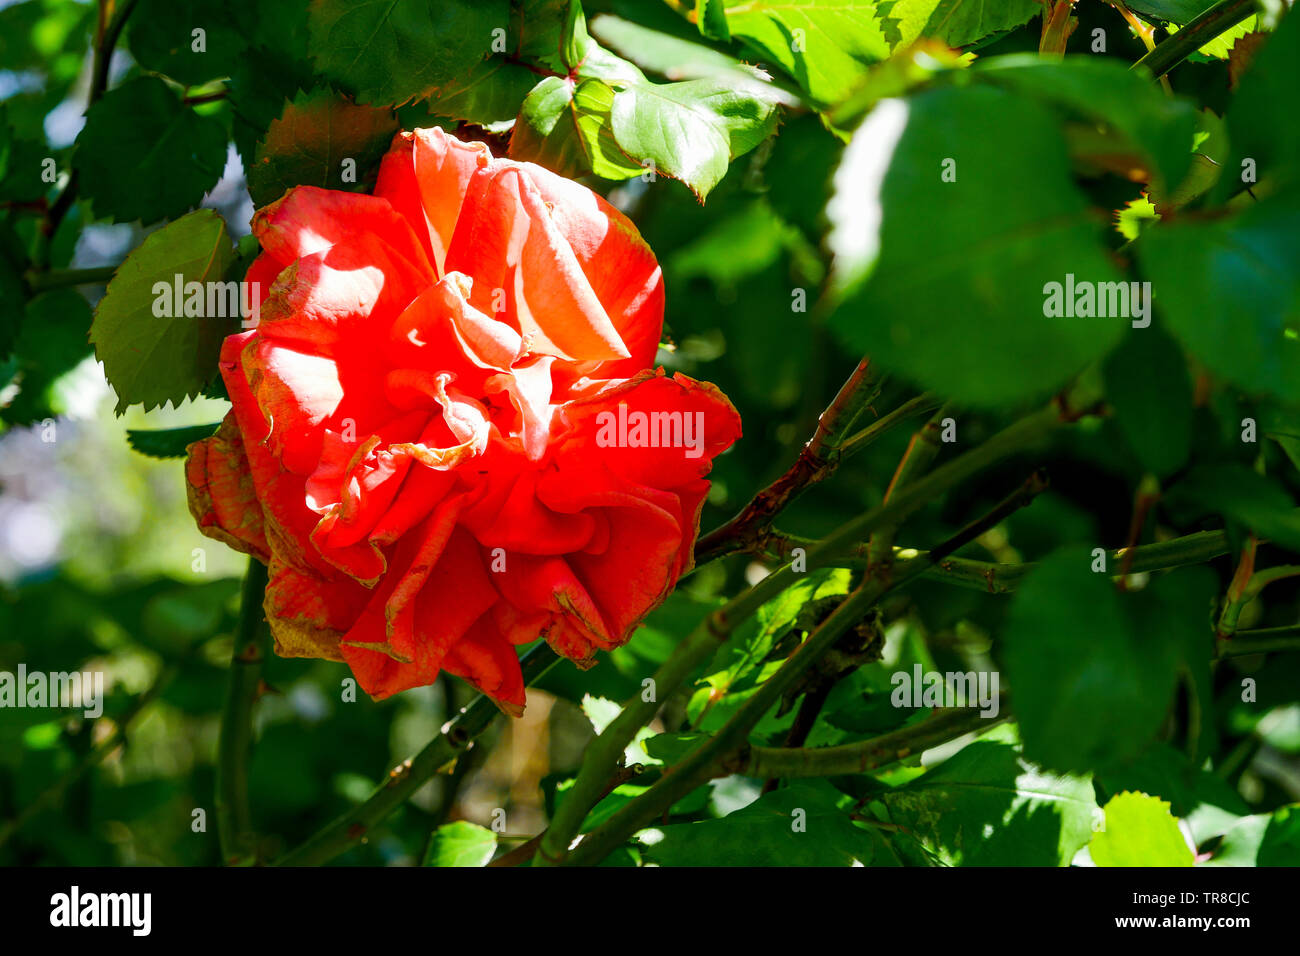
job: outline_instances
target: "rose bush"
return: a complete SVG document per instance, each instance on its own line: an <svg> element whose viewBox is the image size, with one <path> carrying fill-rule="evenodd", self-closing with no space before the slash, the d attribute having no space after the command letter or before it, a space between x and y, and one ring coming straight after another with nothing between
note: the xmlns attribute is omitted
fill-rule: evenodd
<svg viewBox="0 0 1300 956"><path fill-rule="evenodd" d="M442 668L469 680L514 715L523 712L524 688L515 647L543 636L559 654L587 666L598 650L619 646L689 568L711 461L740 435L740 418L714 386L651 369L662 327L663 289L659 264L630 221L594 192L534 165L493 158L486 147L431 129L399 134L383 162L373 196L299 186L255 215L253 228L263 250L246 275L261 291L258 325L224 341L220 367L233 407L215 436L190 446L187 467L191 509L203 532L269 563L265 608L278 654L346 661L367 693L380 697L433 681Z"/></svg>

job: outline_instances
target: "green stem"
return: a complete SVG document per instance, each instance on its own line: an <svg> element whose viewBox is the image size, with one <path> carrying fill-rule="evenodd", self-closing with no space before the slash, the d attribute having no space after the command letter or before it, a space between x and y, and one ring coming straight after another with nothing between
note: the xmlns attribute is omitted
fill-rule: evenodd
<svg viewBox="0 0 1300 956"><path fill-rule="evenodd" d="M937 408L940 403L939 399L930 393L924 393L909 400L845 440L840 450L841 459L847 458L868 446L898 425L909 419L929 412Z"/></svg>
<svg viewBox="0 0 1300 956"><path fill-rule="evenodd" d="M224 864L232 866L251 865L256 862L256 836L252 827L248 788L248 771L253 741L252 713L261 682L265 638L267 631L262 605L267 583L267 567L255 558L250 558L242 589L241 606L232 652L230 677L221 721L216 772L216 803L219 840Z"/></svg>
<svg viewBox="0 0 1300 956"><path fill-rule="evenodd" d="M1237 632L1234 636L1219 641L1217 647L1217 656L1221 659L1273 652L1286 652L1300 650L1300 625L1292 625L1272 628L1250 629Z"/></svg>
<svg viewBox="0 0 1300 956"><path fill-rule="evenodd" d="M116 271L116 266L79 269L65 269L44 271L32 270L26 275L27 285L33 295L50 290L74 286L106 283L112 279Z"/></svg>
<svg viewBox="0 0 1300 956"><path fill-rule="evenodd" d="M408 759L390 772L387 780L376 789L368 799L318 832L301 845L274 861L276 866L312 866L326 863L363 840L373 828L394 812L441 769L470 747L500 713L495 703L485 695L480 695L444 727L442 732L413 757ZM531 685L559 660L547 644L540 643L520 659L525 685Z"/></svg>
<svg viewBox="0 0 1300 956"><path fill-rule="evenodd" d="M95 105L107 90L112 57L117 43L137 0L123 0L122 4L106 23L102 18L107 5L101 3L99 24L92 54L92 77L87 102L87 112ZM78 189L78 173L74 170L59 195L49 207L38 232L33 261L40 267L47 266L50 244L61 223L75 200Z"/></svg>
<svg viewBox="0 0 1300 956"><path fill-rule="evenodd" d="M1233 27L1257 11L1257 0L1221 0L1164 40L1134 64L1133 69L1144 68L1156 78L1162 77L1198 49Z"/></svg>
<svg viewBox="0 0 1300 956"><path fill-rule="evenodd" d="M58 780L0 828L0 846L4 845L20 829L41 812L56 803L69 788L118 749L125 741L128 728L143 710L159 696L179 671L179 665L172 663L164 666L150 687L133 701L131 705L115 720L112 733L99 744L81 756L75 764Z"/></svg>
<svg viewBox="0 0 1300 956"><path fill-rule="evenodd" d="M767 602L795 582L802 573L830 564L836 555L885 522L901 521L930 501L971 476L1038 441L1072 420L1054 403L1003 430L979 446L955 458L903 490L894 499L850 521L804 554L796 572L794 563L787 564L714 611L692 631L655 677L654 698L665 699L688 675L729 638L735 628ZM588 748L578 777L556 814L564 813L562 827L553 822L534 863L542 866L562 861L585 816L637 730L653 716L659 704L636 696ZM852 594L818 630L827 630L829 646L850 624L831 634L845 619L843 614L857 614ZM1077 406L1089 408L1096 400L1087 394ZM929 560L908 564L928 569Z"/></svg>
<svg viewBox="0 0 1300 956"><path fill-rule="evenodd" d="M900 460L883 499L886 504L902 489L928 471L940 451L942 424L949 411L949 405L945 404L937 410L921 429L915 432ZM867 551L867 569L870 574L888 574L893 562L893 543L898 527L898 523L888 523L878 528L871 536Z"/></svg>
<svg viewBox="0 0 1300 956"><path fill-rule="evenodd" d="M1128 574L1161 570L1205 562L1230 552L1226 531L1199 532L1162 542L1108 551L1108 566L1118 566L1129 556ZM957 586L994 594L1005 594L1015 590L1026 575L1037 567L1037 563L1003 564L947 556L924 573L925 577ZM817 542L813 539L775 533L767 540L769 558L784 562L793 547L809 548ZM859 541L846 555L829 562L834 566L862 569L866 567L867 544ZM895 546L894 558L928 557L929 552Z"/></svg>
<svg viewBox="0 0 1300 956"><path fill-rule="evenodd" d="M666 662L657 669L645 691L627 701L618 715L587 747L575 782L557 805L554 816L538 846L534 865L546 866L561 860L590 809L605 796L608 778L615 773L628 745L641 727L648 723L659 709L661 699L665 699L687 679L696 667L715 652L723 639L710 628L706 623L696 628L674 650Z"/></svg>
<svg viewBox="0 0 1300 956"><path fill-rule="evenodd" d="M744 746L733 757L723 761L721 769L724 773L756 778L771 777L788 779L865 773L878 770L925 750L967 734L981 731L1009 719L1011 715L1003 700L996 715L984 716L979 709L957 708L939 710L922 722L860 742L821 748L780 748Z"/></svg>
<svg viewBox="0 0 1300 956"><path fill-rule="evenodd" d="M1029 503L1046 486L1042 475L1035 473L1015 492L982 517L932 551L930 559L914 559L896 568L891 576L865 580L817 627L783 665L749 697L715 735L700 743L668 771L660 781L585 836L580 844L568 855L567 862L576 865L595 865L635 832L694 789L722 771L724 761L747 743L748 734L766 712L886 593L919 576L931 564L977 537L1012 511Z"/></svg>

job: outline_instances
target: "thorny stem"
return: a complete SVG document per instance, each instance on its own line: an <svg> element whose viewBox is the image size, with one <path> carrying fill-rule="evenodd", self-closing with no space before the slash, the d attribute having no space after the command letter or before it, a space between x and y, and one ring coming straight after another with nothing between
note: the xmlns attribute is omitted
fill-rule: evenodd
<svg viewBox="0 0 1300 956"><path fill-rule="evenodd" d="M1152 544L1107 551L1108 566L1121 565L1128 559L1126 573L1133 574L1160 570L1200 563L1227 554L1230 550L1226 531L1206 531ZM924 573L925 577L957 586L997 594L1011 593L1037 563L1003 564L947 556ZM784 562L793 547L813 547L815 540L791 535L773 534L767 540L769 549L765 556ZM828 562L834 566L865 569L867 544L858 542L845 555ZM894 547L894 557L906 559L926 556L928 552L907 548Z"/></svg>
<svg viewBox="0 0 1300 956"><path fill-rule="evenodd" d="M1155 49L1156 44L1154 38L1155 26L1146 23L1136 16L1119 0L1107 0L1128 23L1130 27L1149 53ZM1167 76L1160 76L1159 82L1167 95L1172 95L1172 89Z"/></svg>
<svg viewBox="0 0 1300 956"><path fill-rule="evenodd" d="M660 781L582 839L565 861L574 865L595 864L639 829L673 805L677 800L722 771L721 762L747 743L748 733L774 703L886 593L916 577L933 561L950 554L1005 518L1007 514L1031 501L1047 485L1041 473L1034 473L1017 491L997 505L994 509L933 550L930 558L910 560L888 579L866 579L808 637L789 659L743 703L730 720L713 736L700 743L668 771ZM972 455L996 441L1005 431L962 458ZM939 476L942 469L931 474L930 479Z"/></svg>
<svg viewBox="0 0 1300 956"><path fill-rule="evenodd" d="M1175 33L1159 43L1153 49L1134 64L1133 69L1144 68L1157 78L1164 76L1200 47L1206 44L1256 12L1258 4L1256 0L1222 0L1217 4L1207 9Z"/></svg>
<svg viewBox="0 0 1300 956"><path fill-rule="evenodd" d="M948 414L949 405L943 405L913 436L898 465L884 496L884 502L888 503L898 492L928 470L938 455L943 421ZM893 561L893 541L898 529L898 524L885 524L870 537L867 553L867 572L873 576L887 576Z"/></svg>
<svg viewBox="0 0 1300 956"><path fill-rule="evenodd" d="M932 716L916 724L864 741L824 748L774 748L745 745L720 763L719 774L738 774L749 777L798 778L864 773L878 770L955 738L987 729L1010 718L1011 714L1003 699L996 714L985 717L979 709L959 708L937 710Z"/></svg>
<svg viewBox="0 0 1300 956"><path fill-rule="evenodd" d="M501 712L488 696L480 695L443 727L442 732L414 756L397 766L367 800L322 829L304 843L275 861L275 866L313 866L325 863L362 841L375 826L396 810L435 774L469 748ZM540 643L520 659L525 685L531 685L560 659L546 643Z"/></svg>
<svg viewBox="0 0 1300 956"><path fill-rule="evenodd" d="M695 562L701 564L732 551L742 550L761 534L773 517L810 486L820 482L834 472L839 460L839 448L848 430L874 396L875 378L871 372L869 358L863 358L819 419L814 435L801 450L794 464L772 484L762 490L732 519L700 539L695 550Z"/></svg>
<svg viewBox="0 0 1300 956"><path fill-rule="evenodd" d="M234 866L253 865L256 861L256 836L252 828L248 789L248 771L253 739L252 711L259 694L267 630L262 605L267 582L267 568L257 558L250 558L242 590L241 606L232 653L230 677L221 721L216 772L216 805L219 840L224 864Z"/></svg>
<svg viewBox="0 0 1300 956"><path fill-rule="evenodd" d="M850 521L804 554L800 571L787 564L714 611L689 634L655 675L645 691L627 702L621 712L587 748L577 779L556 814L534 861L536 866L565 862L568 847L632 738L656 713L659 699L665 699L730 636L735 628L771 598L781 593L804 572L830 564L836 555L885 522L900 521L936 497L975 474L1051 434L1096 404L1096 397L1086 393L1074 402L1056 402L1008 427L979 446L955 458L907 488L890 501ZM829 634L827 647L852 624L858 609L852 594L818 629ZM929 560L919 562L919 568L931 567Z"/></svg>
<svg viewBox="0 0 1300 956"><path fill-rule="evenodd" d="M1250 629L1237 632L1231 639L1219 641L1217 648L1217 656L1221 659L1273 652L1286 652L1300 650L1300 624L1270 628Z"/></svg>
<svg viewBox="0 0 1300 956"><path fill-rule="evenodd" d="M106 91L113 52L137 0L124 0L120 7L114 9L114 0L101 0L93 52L91 84L86 107L87 111L96 104ZM49 244L76 198L78 186L78 174L73 171L63 189L48 209L41 223L33 262L42 269L48 265Z"/></svg>

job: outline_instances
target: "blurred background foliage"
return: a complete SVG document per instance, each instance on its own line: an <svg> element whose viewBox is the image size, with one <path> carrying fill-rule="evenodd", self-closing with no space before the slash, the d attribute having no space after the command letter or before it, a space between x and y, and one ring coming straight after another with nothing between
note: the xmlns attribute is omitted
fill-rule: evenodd
<svg viewBox="0 0 1300 956"><path fill-rule="evenodd" d="M149 234L197 202L221 213L234 240L246 236L253 205L312 175L276 142L273 125L290 112L350 110L352 139L329 146L322 168L386 140L394 127L440 123L505 149L508 125L538 78L509 70L477 86L387 89L384 76L338 74L325 35L342 2L323 2L310 29L305 1L140 0L105 71L108 107L130 114L125 85L147 76L176 98L195 163L169 175L180 208L151 208L126 128L85 123L102 8L80 0L0 0L0 243L6 316L0 330L0 670L104 671L106 717L94 722L60 711L0 708L0 822L37 807L15 832L0 828L0 864L217 864L213 795L215 749L244 559L198 533L186 509L181 463L132 451L124 432L216 422L228 405L204 394L114 417L116 399L85 336L104 285L24 290L25 271L114 267ZM717 462L702 529L715 528L788 466L860 356L843 318L818 305L832 277L827 211L851 130L879 98L900 93L957 64L937 46L921 77L878 68L902 40L843 21L851 56L826 48L812 76L784 68L766 30L726 3L726 22L708 19L709 3L586 2L589 33L659 83L718 76L773 109L755 143L732 144L719 182L683 184L568 169L628 212L660 259L667 289L664 366L718 384L741 411L746 437ZM704 612L763 573L759 562L740 555L699 569L631 642L584 673L563 662L531 694L526 718L494 724L480 744L339 862L410 865L438 852L438 827L461 820L488 827L500 808L510 823L496 843L506 851L540 831L593 734ZM1236 657L1179 685L1155 732L1094 772L1085 803L1095 808L1126 789L1160 797L1191 829L1202 852L1253 863L1260 839L1242 849L1225 836L1300 801L1300 654ZM342 699L343 664L269 658L257 713L251 799L264 857L273 858L364 798L396 763L419 749L470 695L454 678L380 702ZM1065 546L1120 547L1130 540L1134 496L1150 470L1122 417L1088 420L1040 454L1007 461L917 514L898 542L922 548L947 537L1046 461L1053 488L961 554L1006 565L1044 560ZM1036 849L1040 828L1018 802L972 807L951 798L917 757L870 779L802 782L757 805L762 781L725 777L675 807L655 857L660 862L841 862L836 856L791 857L765 834L762 810L795 800L849 826L836 846L861 834L837 808L924 777L920 789L882 800L901 821L937 805L971 824L1003 826L1021 851L1001 846L984 857L954 834L917 832L916 847L889 851L900 862L1070 862ZM1012 600L926 578L884 601L885 659L837 685L810 744L856 741L898 726L887 676L896 669L965 670L989 666ZM1263 468L1291 506L1300 487L1293 413L1230 383L1184 402L1190 459ZM782 531L817 538L881 500L918 421L888 433L780 517ZM1228 48L1195 54L1175 73L1177 91L1196 99L1209 137L1237 82ZM1143 212L1147 185L1085 165L1099 153L1080 148L1072 174L1082 196L1101 216ZM987 57L1040 49L1039 4L1007 4L1008 22L944 40ZM999 728L944 772L1016 781L1025 775L1015 728ZM1141 524L1143 542L1230 524L1235 544L1253 524L1219 499L1187 518L1159 506ZM1082 0L1072 53L1099 27L1111 40L1106 55L1128 65L1146 49L1112 5ZM1240 628L1293 627L1300 618L1300 589L1283 579L1242 611ZM961 448L975 447L1009 419L979 403L959 411ZM103 763L71 778L161 675L170 675ZM559 37L565 4L528 0L509 4L510 17ZM1205 619L1236 567L1232 555L1215 558L1194 591ZM926 372L886 380L870 411L882 415L917 394ZM938 289L908 308L962 328L964 304ZM678 700L652 730L674 730L687 715L707 732L729 713L727 700L707 716ZM700 826L744 810L752 816L741 845L730 830L686 840L673 826ZM71 168L83 184L49 238L39 234L42 217L66 187ZM1244 414L1276 422L1273 440L1245 449L1235 437ZM534 157L564 168L572 147L538 131ZM197 61L185 51L190 24L206 24L210 55ZM753 739L780 743L793 717L765 717ZM925 19L896 10L902 30L932 36ZM61 172L58 188L31 175L48 156ZM916 232L923 247L952 224L927 220ZM1100 243L1114 253L1134 237L1107 227ZM1299 847L1295 814L1271 846ZM629 785L599 807L597 818L637 792ZM1241 701L1241 678L1257 680L1258 701ZM1286 551L1265 544L1259 563L1282 563ZM927 754L925 766L945 766L955 747ZM1079 608L1054 604L1058 616L1090 613L1081 590ZM745 648L763 625L751 622L733 644ZM461 44L454 21L434 44ZM1086 698L1064 705L1088 719ZM543 42L539 58L563 56Z"/></svg>

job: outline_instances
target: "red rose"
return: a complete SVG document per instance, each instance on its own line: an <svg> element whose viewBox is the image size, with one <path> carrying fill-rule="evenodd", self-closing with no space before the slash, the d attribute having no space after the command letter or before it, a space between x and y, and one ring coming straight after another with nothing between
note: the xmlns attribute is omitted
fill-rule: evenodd
<svg viewBox="0 0 1300 956"><path fill-rule="evenodd" d="M384 160L373 197L300 186L257 213L252 224L263 251L246 276L262 289L259 326L224 342L220 367L234 407L214 436L189 447L190 506L203 532L270 564L265 607L279 654L347 661L364 690L379 697L432 682L443 668L470 681L517 715L525 699L515 646L543 636L560 653L585 666L599 650L619 646L689 568L711 461L740 435L739 416L714 386L650 369L661 332L664 292L658 263L629 220L592 191L533 165L493 158L481 143L463 143L434 128L399 135Z"/></svg>

